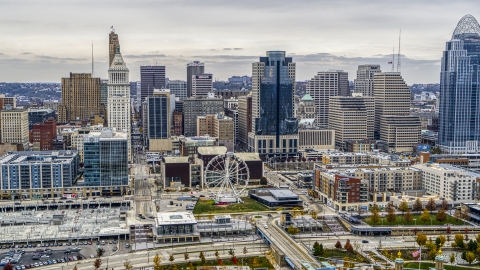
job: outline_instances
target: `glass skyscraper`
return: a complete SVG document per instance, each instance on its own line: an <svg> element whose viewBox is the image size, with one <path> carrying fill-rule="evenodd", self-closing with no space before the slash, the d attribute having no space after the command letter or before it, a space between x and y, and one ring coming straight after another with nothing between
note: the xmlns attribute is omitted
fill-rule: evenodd
<svg viewBox="0 0 480 270"><path fill-rule="evenodd" d="M441 67L440 97L439 112L439 134L438 143L444 152L451 153L469 153L478 152L478 145L480 138L480 91L479 86L480 72L479 68L480 56L480 26L474 17L470 15L466 15L459 22L452 36L451 40L446 43L446 49L443 53Z"/></svg>
<svg viewBox="0 0 480 270"><path fill-rule="evenodd" d="M84 186L112 186L116 187L128 185L128 151L127 132L116 132L110 129L106 129L100 132L90 132L84 139Z"/></svg>
<svg viewBox="0 0 480 270"><path fill-rule="evenodd" d="M253 133L249 135L249 145L250 151L267 154L274 153L290 153L292 154L297 152L298 130L298 122L294 115L295 70L295 63L293 63L291 57L286 57L285 51L267 51L266 57L261 57L259 62L253 63L252 68L252 103Z"/></svg>

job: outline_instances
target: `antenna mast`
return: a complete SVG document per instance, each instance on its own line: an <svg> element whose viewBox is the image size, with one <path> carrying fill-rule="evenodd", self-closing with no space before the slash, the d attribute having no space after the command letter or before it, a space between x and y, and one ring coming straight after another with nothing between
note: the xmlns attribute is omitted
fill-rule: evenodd
<svg viewBox="0 0 480 270"><path fill-rule="evenodd" d="M400 72L401 68L400 54L401 36L401 30L400 28L399 37L399 47L397 59L397 72Z"/></svg>
<svg viewBox="0 0 480 270"><path fill-rule="evenodd" d="M92 79L95 75L94 74L94 63L93 48L93 39L92 42Z"/></svg>
<svg viewBox="0 0 480 270"><path fill-rule="evenodd" d="M394 61L395 57L394 50L394 46L393 48L392 59L393 57L392 63L391 72L394 72L394 66L395 62L394 64L395 59Z"/></svg>

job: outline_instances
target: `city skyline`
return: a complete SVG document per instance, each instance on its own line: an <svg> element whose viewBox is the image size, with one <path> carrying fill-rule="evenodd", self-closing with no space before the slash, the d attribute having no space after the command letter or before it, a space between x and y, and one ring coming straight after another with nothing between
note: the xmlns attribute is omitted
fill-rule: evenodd
<svg viewBox="0 0 480 270"><path fill-rule="evenodd" d="M69 73L91 72L91 46L93 40L96 77L106 78L108 67L108 31L112 25L121 37L124 56L130 67L132 81L140 80L140 65L166 65L166 78L186 80L186 64L195 60L204 62L216 79L224 80L233 75L250 75L251 63L270 50L280 50L289 52L288 56L298 63L297 81L307 80L318 72L333 69L343 69L349 73L349 80L353 82L358 64L380 64L382 69L389 72L393 46L397 54L399 30L402 29L402 74L408 83L438 83L440 79L440 59L445 44L459 19L469 12L478 2L465 0L460 2L442 1L442 5L425 1L415 1L392 4L379 1L358 4L352 1L335 2L285 1L244 2L240 3L215 1L179 3L172 1L131 3L121 1L114 5L99 3L71 2L65 4L51 0L50 5L61 5L56 9L47 9L48 4L35 2L20 4L14 1L3 1L0 7L7 12L0 22L0 33L4 39L0 47L0 66L4 72L0 76L0 81L13 82L58 81ZM65 11L75 9L75 14Z"/></svg>

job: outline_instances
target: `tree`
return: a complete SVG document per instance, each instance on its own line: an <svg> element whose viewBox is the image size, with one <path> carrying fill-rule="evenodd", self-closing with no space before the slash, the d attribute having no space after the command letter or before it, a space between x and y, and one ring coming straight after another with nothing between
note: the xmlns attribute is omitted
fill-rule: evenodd
<svg viewBox="0 0 480 270"><path fill-rule="evenodd" d="M475 255L473 252L468 251L465 256L465 261L467 261L471 266L471 264L475 259L476 256Z"/></svg>
<svg viewBox="0 0 480 270"><path fill-rule="evenodd" d="M205 265L206 261L205 256L202 250L199 255L199 257L201 260L202 265Z"/></svg>
<svg viewBox="0 0 480 270"><path fill-rule="evenodd" d="M287 230L288 233L292 235L294 235L298 233L298 228L291 225L290 225Z"/></svg>
<svg viewBox="0 0 480 270"><path fill-rule="evenodd" d="M252 266L256 267L260 266L260 263L257 257L253 257L251 261Z"/></svg>
<svg viewBox="0 0 480 270"><path fill-rule="evenodd" d="M418 231L418 228L414 228L413 231L414 235L417 235Z"/></svg>
<svg viewBox="0 0 480 270"><path fill-rule="evenodd" d="M189 260L189 255L186 251L184 254L184 258L186 262L187 261Z"/></svg>
<svg viewBox="0 0 480 270"><path fill-rule="evenodd" d="M171 263L172 264L175 259L172 253L171 255L170 253L169 260Z"/></svg>
<svg viewBox="0 0 480 270"><path fill-rule="evenodd" d="M162 269L161 264L161 258L159 254L157 253L156 253L153 259L154 266L154 270L160 270Z"/></svg>
<svg viewBox="0 0 480 270"><path fill-rule="evenodd" d="M464 235L462 234L456 234L454 238L454 243L455 243L457 247L462 248L464 247Z"/></svg>
<svg viewBox="0 0 480 270"><path fill-rule="evenodd" d="M403 218L405 223L408 224L412 221L413 221L413 216L410 210L411 209L408 209L405 214Z"/></svg>
<svg viewBox="0 0 480 270"><path fill-rule="evenodd" d="M446 230L447 235L448 234L451 234L452 230L451 232L451 228L449 225Z"/></svg>
<svg viewBox="0 0 480 270"><path fill-rule="evenodd" d="M398 209L399 210L402 212L402 220L404 217L404 213L408 211L409 209L408 202L407 204L406 200L404 200L399 204Z"/></svg>
<svg viewBox="0 0 480 270"><path fill-rule="evenodd" d="M260 181L260 185L268 185L268 181L266 177L261 177Z"/></svg>
<svg viewBox="0 0 480 270"><path fill-rule="evenodd" d="M216 249L214 254L216 255L214 256L218 258L219 256L219 251L217 250Z"/></svg>
<svg viewBox="0 0 480 270"><path fill-rule="evenodd" d="M232 256L233 255L235 254L233 249L231 247L228 252L228 254Z"/></svg>
<svg viewBox="0 0 480 270"><path fill-rule="evenodd" d="M451 253L449 257L449 260L452 265L455 261L456 259L455 253Z"/></svg>
<svg viewBox="0 0 480 270"><path fill-rule="evenodd" d="M435 198L430 198L426 206L426 210L427 209L430 211L435 211L437 207L436 203L434 199Z"/></svg>
<svg viewBox="0 0 480 270"><path fill-rule="evenodd" d="M432 154L441 154L442 152L440 147L435 147L437 148L432 148Z"/></svg>
<svg viewBox="0 0 480 270"><path fill-rule="evenodd" d="M470 218L470 211L468 207L464 207L466 208L462 209L463 213L462 211L462 218L468 221Z"/></svg>
<svg viewBox="0 0 480 270"><path fill-rule="evenodd" d="M436 220L440 222L443 222L447 220L447 215L444 209L440 209L437 214L436 216Z"/></svg>
<svg viewBox="0 0 480 270"><path fill-rule="evenodd" d="M377 210L375 211L380 211L380 208L379 207L375 202L370 209L370 210L373 214L373 211Z"/></svg>
<svg viewBox="0 0 480 270"><path fill-rule="evenodd" d="M194 270L195 268L192 262L190 261L189 261L187 266L189 270Z"/></svg>
<svg viewBox="0 0 480 270"><path fill-rule="evenodd" d="M99 248L101 247L97 248L97 256L98 258L102 257L104 252L103 248Z"/></svg>
<svg viewBox="0 0 480 270"><path fill-rule="evenodd" d="M427 240L427 236L423 233L418 233L417 236L416 241L419 246L424 246L426 244Z"/></svg>
<svg viewBox="0 0 480 270"><path fill-rule="evenodd" d="M236 265L238 261L237 260L236 256L234 255L232 255L231 260L234 265Z"/></svg>
<svg viewBox="0 0 480 270"><path fill-rule="evenodd" d="M320 244L318 248L318 254L321 255L319 256L324 255L325 251L323 247L323 244Z"/></svg>
<svg viewBox="0 0 480 270"><path fill-rule="evenodd" d="M426 247L428 251L435 250L436 250L437 246L435 244L432 240L428 240L426 244L425 243L425 247Z"/></svg>
<svg viewBox="0 0 480 270"><path fill-rule="evenodd" d="M450 210L449 209L448 201L444 199L443 201L442 199L441 206L440 205L441 209L442 209L446 211Z"/></svg>
<svg viewBox="0 0 480 270"><path fill-rule="evenodd" d="M431 219L430 214L428 210L426 209L424 209L424 211L420 216L420 218L419 216L420 220L424 222L425 225L428 221L432 220Z"/></svg>
<svg viewBox="0 0 480 270"><path fill-rule="evenodd" d="M340 249L342 248L342 245L340 241L338 239L335 245L335 248Z"/></svg>
<svg viewBox="0 0 480 270"><path fill-rule="evenodd" d="M6 263L8 264L4 265L3 269L6 270L14 270L14 266L10 263Z"/></svg>
<svg viewBox="0 0 480 270"><path fill-rule="evenodd" d="M462 218L462 214L461 211L457 210L456 210L454 214L455 221L458 222L460 218L461 219Z"/></svg>
<svg viewBox="0 0 480 270"><path fill-rule="evenodd" d="M436 242L437 246L439 247L443 247L447 239L446 238L444 235L441 235L437 237ZM439 241L439 243L437 243L437 238Z"/></svg>
<svg viewBox="0 0 480 270"><path fill-rule="evenodd" d="M77 264L75 264L74 268L71 270L78 270Z"/></svg>
<svg viewBox="0 0 480 270"><path fill-rule="evenodd" d="M386 220L391 224L395 222L396 220L396 216L394 207L389 207L387 211L388 213L386 217Z"/></svg>
<svg viewBox="0 0 480 270"><path fill-rule="evenodd" d="M313 210L310 214L313 220L314 218L316 221L317 217L317 213L314 211Z"/></svg>
<svg viewBox="0 0 480 270"><path fill-rule="evenodd" d="M345 246L344 244L344 249L348 252L353 253L353 246L351 244L349 239L347 239Z"/></svg>
<svg viewBox="0 0 480 270"><path fill-rule="evenodd" d="M132 263L128 260L125 260L124 262L124 266L125 270L129 270L133 268L133 267ZM161 269L156 267L158 266L155 264L154 270L159 270Z"/></svg>
<svg viewBox="0 0 480 270"><path fill-rule="evenodd" d="M477 242L473 240L471 240L467 243L467 247L469 251L476 252L477 248Z"/></svg>
<svg viewBox="0 0 480 270"><path fill-rule="evenodd" d="M377 209L373 209L375 210L372 210L372 213L370 217L370 220L374 225L380 221L379 211Z"/></svg>
<svg viewBox="0 0 480 270"><path fill-rule="evenodd" d="M428 256L431 258L429 259L435 260L436 255L437 257L437 252L436 248L433 248L433 249L429 251Z"/></svg>
<svg viewBox="0 0 480 270"><path fill-rule="evenodd" d="M417 198L414 203L412 207L412 210L417 212L417 213L423 210L423 206L419 198Z"/></svg>
<svg viewBox="0 0 480 270"><path fill-rule="evenodd" d="M99 269L102 263L101 259L97 258L94 262L94 264L93 264L95 268L95 269Z"/></svg>
<svg viewBox="0 0 480 270"><path fill-rule="evenodd" d="M218 265L223 265L223 260L219 258L217 260Z"/></svg>

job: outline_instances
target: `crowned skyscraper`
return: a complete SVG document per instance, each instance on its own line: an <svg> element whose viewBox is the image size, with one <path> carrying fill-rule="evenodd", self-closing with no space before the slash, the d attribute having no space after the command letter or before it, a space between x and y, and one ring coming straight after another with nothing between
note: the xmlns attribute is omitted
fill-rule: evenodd
<svg viewBox="0 0 480 270"><path fill-rule="evenodd" d="M443 151L450 153L474 153L480 151L478 146L480 139L480 85L480 26L474 17L470 15L466 15L459 22L452 36L451 40L446 43L446 48L443 53L441 65L440 97L439 112L439 134L438 143Z"/></svg>
<svg viewBox="0 0 480 270"><path fill-rule="evenodd" d="M124 131L130 133L130 129L131 125L130 120L131 113L130 102L130 94L129 71L122 57L120 50L120 45L116 46L115 55L108 71L108 113L108 127L115 128L120 131Z"/></svg>

